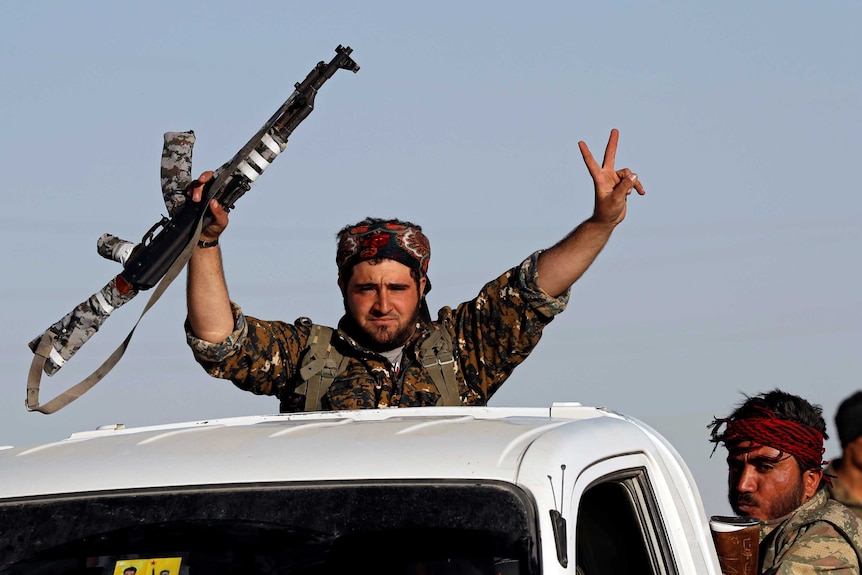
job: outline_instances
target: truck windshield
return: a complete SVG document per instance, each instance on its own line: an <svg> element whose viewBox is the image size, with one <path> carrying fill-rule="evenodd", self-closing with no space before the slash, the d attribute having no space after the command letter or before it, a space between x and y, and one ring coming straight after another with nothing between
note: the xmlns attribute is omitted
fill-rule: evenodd
<svg viewBox="0 0 862 575"><path fill-rule="evenodd" d="M33 498L0 503L0 574L151 575L291 574L372 573L383 575L488 574L516 575L538 573L535 511L530 497L509 483L420 482L332 483L205 487Z"/></svg>

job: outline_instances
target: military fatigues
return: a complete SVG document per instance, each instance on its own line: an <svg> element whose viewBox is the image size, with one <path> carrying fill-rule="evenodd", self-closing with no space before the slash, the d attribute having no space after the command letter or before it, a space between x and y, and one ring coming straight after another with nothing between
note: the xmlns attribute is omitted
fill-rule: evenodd
<svg viewBox="0 0 862 575"><path fill-rule="evenodd" d="M828 493L831 498L843 504L862 519L862 502L849 492L837 476L836 468L840 467L841 463L841 458L831 461L825 471L830 478L832 485L828 489Z"/></svg>
<svg viewBox="0 0 862 575"><path fill-rule="evenodd" d="M536 252L521 264L484 286L476 298L453 308L445 307L439 311L436 326L449 331L453 339L457 381L462 403L469 405L483 405L539 342L543 328L568 304L569 292L552 299L537 286L537 259L540 252ZM187 338L197 360L211 376L231 380L237 387L254 393L280 396L283 411L302 411L304 398L296 391L303 383L298 373L313 323L307 318L300 318L294 324L262 320L244 316L238 306L234 305L235 331L222 342L213 345L194 337L186 323ZM395 373L389 361L381 355L362 348L343 328L349 329L350 322L344 317L339 324L336 344L340 353L349 359L322 399L323 409L349 409L430 406L437 404L440 394L418 357L419 344L430 335L431 325L421 322L414 337L406 344L399 372Z"/></svg>
<svg viewBox="0 0 862 575"><path fill-rule="evenodd" d="M828 498L826 490L821 488L812 498L787 516L762 524L760 550L761 574L792 575L827 572L845 575L859 575L862 562L862 522L844 506Z"/></svg>

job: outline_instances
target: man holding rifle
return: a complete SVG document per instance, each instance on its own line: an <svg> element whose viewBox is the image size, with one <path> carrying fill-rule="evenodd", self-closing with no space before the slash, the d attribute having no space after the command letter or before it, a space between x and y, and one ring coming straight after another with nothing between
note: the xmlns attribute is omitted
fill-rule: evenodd
<svg viewBox="0 0 862 575"><path fill-rule="evenodd" d="M736 515L760 519L760 573L784 575L827 572L859 575L862 562L862 522L844 506L830 499L822 467L826 427L821 408L799 397L778 389L746 399L728 418L714 419L711 425L711 442L724 444L728 451L728 499Z"/></svg>
<svg viewBox="0 0 862 575"><path fill-rule="evenodd" d="M214 221L201 232L201 241L189 261L187 296L188 309L187 338L197 361L214 377L229 379L240 388L258 394L278 395L283 412L441 405L483 405L538 343L543 329L567 304L570 288L591 265L626 214L626 199L633 189L642 195L644 190L636 175L629 169L614 169L619 133L613 129L600 166L584 142L578 144L594 184L594 214L554 246L539 251L486 285L472 301L441 309L433 322L424 299L431 286L427 274L431 246L419 226L409 222L369 218L338 232L338 283L344 298L345 313L336 330L316 326L306 317L292 324L249 317L229 299L218 243L228 223L228 215L216 201L210 203ZM206 172L188 188L192 201L200 202L212 173Z"/></svg>

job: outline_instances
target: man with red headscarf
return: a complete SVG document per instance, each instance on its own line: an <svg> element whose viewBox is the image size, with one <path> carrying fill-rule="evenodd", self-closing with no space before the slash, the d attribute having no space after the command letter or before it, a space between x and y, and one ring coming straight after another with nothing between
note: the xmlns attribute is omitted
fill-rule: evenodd
<svg viewBox="0 0 862 575"><path fill-rule="evenodd" d="M421 227L406 221L369 218L340 230L336 260L345 313L335 330L314 325L308 318L300 318L292 324L246 317L229 298L217 243L227 224L227 213L215 200L208 205L215 219L201 232L201 241L189 261L187 297L188 307L187 338L198 362L213 376L228 379L243 390L280 397L282 411L353 409L437 405L483 405L538 343L543 328L566 307L570 288L590 266L626 213L626 197L634 190L643 195L642 184L630 169L614 169L619 131L613 130L600 166L584 142L578 145L594 184L594 214L554 246L539 251L486 285L472 301L441 309L433 321L424 298L431 286L427 274L431 246ZM192 201L199 201L211 173L205 173L189 187Z"/></svg>
<svg viewBox="0 0 862 575"><path fill-rule="evenodd" d="M712 421L711 442L724 444L728 451L728 498L733 511L741 516L758 518L761 523L760 550L761 573L778 574L819 573L859 574L862 563L862 522L843 505L829 499L822 467L826 426L820 406L813 405L802 398L777 390L747 398L729 417Z"/></svg>

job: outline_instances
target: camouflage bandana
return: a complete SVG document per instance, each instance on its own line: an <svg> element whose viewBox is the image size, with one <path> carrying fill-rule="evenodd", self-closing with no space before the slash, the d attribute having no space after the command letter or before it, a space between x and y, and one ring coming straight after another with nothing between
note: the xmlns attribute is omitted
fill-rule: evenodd
<svg viewBox="0 0 862 575"><path fill-rule="evenodd" d="M383 221L373 224L353 226L340 234L336 258L339 274L360 262L380 258L391 259L419 272L420 277L427 277L427 271L430 259L430 244L427 238L419 228L403 223L388 221Z"/></svg>

